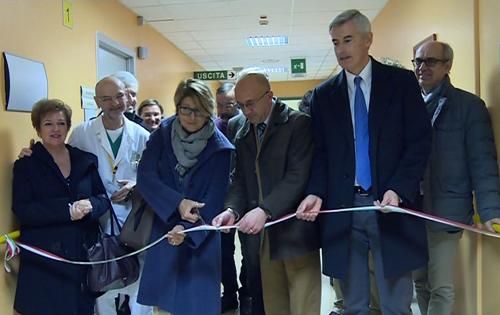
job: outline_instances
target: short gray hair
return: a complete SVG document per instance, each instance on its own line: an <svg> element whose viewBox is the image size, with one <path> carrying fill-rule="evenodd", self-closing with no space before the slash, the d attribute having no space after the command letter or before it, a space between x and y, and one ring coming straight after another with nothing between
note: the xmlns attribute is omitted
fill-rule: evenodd
<svg viewBox="0 0 500 315"><path fill-rule="evenodd" d="M454 54L453 50L449 44L444 42L439 42L441 45L443 52L443 59L453 62Z"/></svg>
<svg viewBox="0 0 500 315"><path fill-rule="evenodd" d="M139 83L136 77L131 73L127 71L118 71L114 73L111 75L124 83L126 88L130 88L137 92L139 88Z"/></svg>
<svg viewBox="0 0 500 315"><path fill-rule="evenodd" d="M329 33L334 28L342 25L347 22L352 21L356 27L358 31L362 33L367 34L371 32L371 23L367 17L357 10L351 9L352 10L347 10L336 16L329 26Z"/></svg>
<svg viewBox="0 0 500 315"><path fill-rule="evenodd" d="M267 74L263 69L255 67L250 67L252 68L246 68L240 71L237 78L236 83L236 85L241 81L250 76L253 76L257 78L262 84L266 85L269 90L270 88L269 78Z"/></svg>

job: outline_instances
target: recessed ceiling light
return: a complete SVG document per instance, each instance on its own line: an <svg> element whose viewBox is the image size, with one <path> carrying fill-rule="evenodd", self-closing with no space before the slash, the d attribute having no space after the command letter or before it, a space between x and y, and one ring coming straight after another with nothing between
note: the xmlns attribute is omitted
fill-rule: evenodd
<svg viewBox="0 0 500 315"><path fill-rule="evenodd" d="M270 59L265 59L261 61L264 63L278 63L280 60L279 59L269 58Z"/></svg>
<svg viewBox="0 0 500 315"><path fill-rule="evenodd" d="M278 46L283 45L287 45L288 43L288 36L280 35L282 36L251 36L246 39L247 46L252 47Z"/></svg>
<svg viewBox="0 0 500 315"><path fill-rule="evenodd" d="M258 67L267 73L287 73L288 71L287 67L279 66L276 66L272 67Z"/></svg>

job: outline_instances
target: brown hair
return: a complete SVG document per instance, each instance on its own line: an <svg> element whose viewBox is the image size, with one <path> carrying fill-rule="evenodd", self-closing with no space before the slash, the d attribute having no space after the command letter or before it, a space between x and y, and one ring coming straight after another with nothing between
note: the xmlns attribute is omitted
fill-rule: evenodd
<svg viewBox="0 0 500 315"><path fill-rule="evenodd" d="M139 117L144 107L151 106L158 106L162 115L164 112L162 105L155 99L147 99L143 101L142 101L137 110Z"/></svg>
<svg viewBox="0 0 500 315"><path fill-rule="evenodd" d="M68 131L71 126L71 121L72 111L70 107L65 103L61 100L57 99L43 99L34 104L31 113L31 118L32 124L36 131L40 131L41 126L41 122L44 116L49 113L56 112L61 112L64 114L66 122L68 126Z"/></svg>
<svg viewBox="0 0 500 315"><path fill-rule="evenodd" d="M175 92L174 100L177 112L181 101L187 97L192 97L199 103L202 108L202 110L210 116L214 116L215 101L211 91L209 87L202 81L195 79L187 79L180 82Z"/></svg>

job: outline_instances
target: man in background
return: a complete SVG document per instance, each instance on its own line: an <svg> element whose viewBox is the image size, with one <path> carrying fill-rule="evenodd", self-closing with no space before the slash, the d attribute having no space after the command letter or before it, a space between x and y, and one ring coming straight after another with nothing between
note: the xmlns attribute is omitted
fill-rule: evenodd
<svg viewBox="0 0 500 315"><path fill-rule="evenodd" d="M243 315L250 311L245 292L246 276L243 257L240 273L240 280L242 287L238 289L237 273L234 259L235 247L235 230L230 230L229 233L221 233L221 265L222 271L221 278L221 282L223 286L223 292L221 300L221 313L237 309L240 304L240 313ZM229 82L225 82L216 90L217 117L215 121L217 127L234 145L234 136L228 135L228 123L230 119L240 114L234 95L234 84ZM234 154L232 160L231 174L233 173L234 165ZM239 234L240 241L245 235ZM244 241L242 241L242 248L244 245ZM239 304L238 301L238 292L239 294Z"/></svg>
<svg viewBox="0 0 500 315"><path fill-rule="evenodd" d="M477 209L482 221L490 232L494 232L492 223L500 223L500 193L496 149L489 114L483 100L469 92L456 88L451 84L449 76L453 61L453 51L450 45L442 42L433 41L422 44L417 50L413 62L417 78L421 87L421 91L432 127L433 141L430 159L423 181L423 211L442 217L467 224L471 224L474 211L473 196L477 197ZM454 299L454 268L458 246L463 230L432 222L426 222L429 254L429 264L414 273L414 278L418 304L422 315L452 315Z"/></svg>

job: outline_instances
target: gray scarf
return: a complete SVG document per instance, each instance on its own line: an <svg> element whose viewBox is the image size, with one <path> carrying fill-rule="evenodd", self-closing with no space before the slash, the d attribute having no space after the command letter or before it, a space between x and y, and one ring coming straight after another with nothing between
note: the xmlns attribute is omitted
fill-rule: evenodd
<svg viewBox="0 0 500 315"><path fill-rule="evenodd" d="M197 158L206 146L209 138L215 133L215 126L211 118L201 129L194 133L189 133L183 129L177 116L173 121L172 126L171 139L173 151L179 163L174 167L182 179L188 170L197 163L198 159Z"/></svg>

